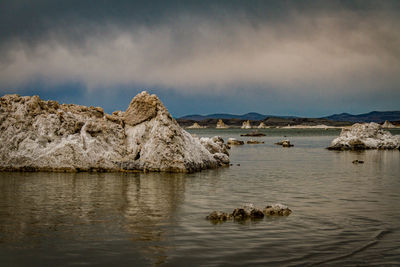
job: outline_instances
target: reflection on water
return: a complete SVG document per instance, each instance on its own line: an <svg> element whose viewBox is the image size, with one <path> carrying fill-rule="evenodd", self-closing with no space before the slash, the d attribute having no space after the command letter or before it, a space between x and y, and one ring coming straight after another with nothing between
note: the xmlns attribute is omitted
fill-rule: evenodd
<svg viewBox="0 0 400 267"><path fill-rule="evenodd" d="M138 174L138 177L130 183L126 183L123 188L124 201L121 210L126 221L124 227L132 236L131 240L134 242L149 242L144 248L150 257L156 256L155 264L163 263L167 257L167 251L170 247L166 242L166 232L168 229L168 225L176 223L175 220L176 212L184 197L185 178L183 174L152 174L148 175Z"/></svg>
<svg viewBox="0 0 400 267"><path fill-rule="evenodd" d="M0 233L0 243L10 248L25 249L38 247L47 238L57 238L62 242L69 239L75 242L87 241L100 242L111 237L117 239L121 237L136 242L146 244L142 246L139 243L138 248L155 262L160 264L165 258L169 245L159 245L164 241L168 225L174 223L175 214L177 209L184 197L185 178L183 174L161 174L157 173L149 174L136 173L132 174L93 174L81 173L77 174L47 173L2 173L0 181Z"/></svg>
<svg viewBox="0 0 400 267"><path fill-rule="evenodd" d="M324 149L332 139L330 135L300 134L288 131L281 134L289 136L295 146L287 149L272 144L282 135L271 135L260 138L265 144L236 147L231 148L232 167L191 174L134 173L124 174L106 173L102 174L24 173L0 173L0 266L65 265L133 265L137 266L162 265L172 266L211 265L299 265L320 264L333 265L400 264L400 208L400 151L335 152ZM275 217L243 222L231 221L214 225L204 218L214 209L229 212L245 203L252 203L260 207L277 201L287 205L294 211L289 217ZM232 131L219 132L224 137L239 137L239 131L234 135ZM354 159L363 160L365 164L352 164Z"/></svg>

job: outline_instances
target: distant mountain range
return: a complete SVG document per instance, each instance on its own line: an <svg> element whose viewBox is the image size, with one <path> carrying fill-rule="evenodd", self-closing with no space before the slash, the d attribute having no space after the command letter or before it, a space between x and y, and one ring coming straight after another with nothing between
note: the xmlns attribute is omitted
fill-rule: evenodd
<svg viewBox="0 0 400 267"><path fill-rule="evenodd" d="M386 120L391 121L399 121L400 119L400 111L385 111L383 112L374 111L364 114L354 115L346 113L336 114L329 116L323 118L325 118L331 120L338 121L359 122L375 122L380 123L386 121Z"/></svg>
<svg viewBox="0 0 400 267"><path fill-rule="evenodd" d="M259 121L263 120L268 117L289 118L297 118L294 116L285 116L265 115L253 112L252 112L241 115L228 114L224 113L219 114L199 115L189 115L178 118L180 119L197 121L201 121L207 119L230 119L249 120L255 120Z"/></svg>
<svg viewBox="0 0 400 267"><path fill-rule="evenodd" d="M373 111L368 113L355 115L347 113L336 114L320 118L321 119L326 119L334 121L353 122L376 122L381 123L386 120L391 121L400 121L400 111L385 111L381 112L377 111ZM228 114L224 113L219 114L199 115L189 115L179 118L179 120L183 120L202 121L208 119L231 119L248 120L261 121L267 118L278 118L289 119L300 118L295 116L288 116L266 115L252 112L241 115Z"/></svg>

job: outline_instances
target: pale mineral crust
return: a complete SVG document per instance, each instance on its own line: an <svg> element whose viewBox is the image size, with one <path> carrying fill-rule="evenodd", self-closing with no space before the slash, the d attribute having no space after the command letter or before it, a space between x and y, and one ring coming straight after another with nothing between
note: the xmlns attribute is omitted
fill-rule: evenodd
<svg viewBox="0 0 400 267"><path fill-rule="evenodd" d="M353 125L350 129L346 128L342 129L340 136L334 139L328 149L333 150L355 150L378 149L399 149L400 145L400 140L398 136L394 136L389 132L382 129L381 125L371 122L373 123L367 123L361 124L357 123Z"/></svg>
<svg viewBox="0 0 400 267"><path fill-rule="evenodd" d="M251 129L252 127L249 120L245 121L244 121L241 127L243 129Z"/></svg>
<svg viewBox="0 0 400 267"><path fill-rule="evenodd" d="M125 112L119 111L107 115L100 107L88 107L70 104L60 104L55 101L45 101L36 96L6 95L0 98L0 170L13 171L145 171L190 172L227 165L229 164L228 152L223 141L213 142L219 138L208 140L206 147L200 139L194 137L182 129L172 117L157 96L142 92L134 98Z"/></svg>

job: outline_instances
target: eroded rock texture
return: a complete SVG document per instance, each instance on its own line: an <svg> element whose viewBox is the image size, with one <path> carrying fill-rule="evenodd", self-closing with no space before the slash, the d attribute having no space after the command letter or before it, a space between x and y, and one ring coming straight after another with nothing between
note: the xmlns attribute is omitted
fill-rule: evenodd
<svg viewBox="0 0 400 267"><path fill-rule="evenodd" d="M400 141L398 136L393 136L390 132L383 130L379 124L371 122L373 123L367 123L361 124L357 123L353 125L350 129L346 128L343 129L339 137L335 138L331 143L328 149L333 150L354 150L377 149L399 149Z"/></svg>
<svg viewBox="0 0 400 267"><path fill-rule="evenodd" d="M29 96L7 95L0 98L0 170L41 171L147 171L192 172L226 165L230 162L225 144L217 138L210 138L206 142L192 136L181 128L168 112L157 96L142 92L134 98L125 112L119 111L111 115L104 113L103 109L98 107L88 107L70 104L60 104L55 101L43 101L37 96Z"/></svg>

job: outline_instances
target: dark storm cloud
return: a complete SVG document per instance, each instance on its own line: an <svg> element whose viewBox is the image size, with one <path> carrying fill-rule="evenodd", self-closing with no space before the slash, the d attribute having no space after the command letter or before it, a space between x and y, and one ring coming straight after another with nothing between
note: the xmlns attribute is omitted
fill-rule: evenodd
<svg viewBox="0 0 400 267"><path fill-rule="evenodd" d="M9 1L1 1L0 8L0 88L22 88L27 84L39 81L53 87L72 82L83 84L90 91L107 90L133 84L153 88L174 90L184 95L199 94L207 96L217 93L222 95L235 94L245 88L251 91L254 96L278 95L281 99L294 98L320 99L327 102L357 96L367 102L379 92L380 96L384 95L389 103L399 96L400 72L400 4L396 1L187 1Z"/></svg>

